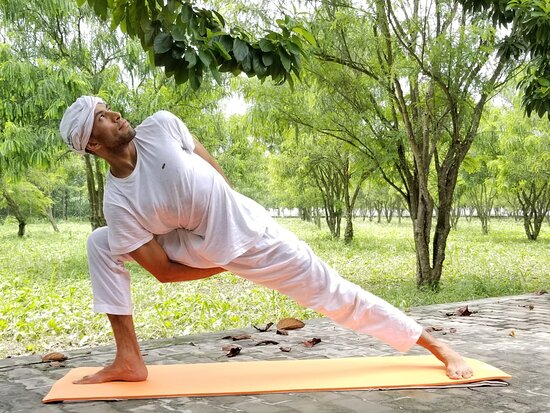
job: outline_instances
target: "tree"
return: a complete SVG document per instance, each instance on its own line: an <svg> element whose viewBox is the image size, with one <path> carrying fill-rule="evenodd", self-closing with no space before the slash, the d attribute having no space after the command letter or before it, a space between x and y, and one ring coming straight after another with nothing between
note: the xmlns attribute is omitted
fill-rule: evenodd
<svg viewBox="0 0 550 413"><path fill-rule="evenodd" d="M283 144L274 143L278 150L291 158L295 171L302 171L304 182L309 182L316 187L321 196L326 223L333 237L339 238L341 234L341 220L345 217L344 243L350 243L353 238L353 212L362 184L371 172L363 157L352 147L343 142L339 142L309 126L314 119L319 120L328 116L319 100L318 90L312 85L310 74L304 73L303 82L295 86L293 94L285 89L266 82L261 87L255 84L248 85L245 91L247 97L253 101L251 113L251 124L259 125L252 129L262 136L274 130L280 130L279 136L284 136Z"/></svg>
<svg viewBox="0 0 550 413"><path fill-rule="evenodd" d="M47 166L51 161L58 148L56 143L57 123L51 118L52 102L56 101L59 90L65 79L66 71L60 70L49 62L40 60L31 61L22 59L8 44L0 44L0 95L2 99L0 103L0 181L1 195L18 221L19 225L18 236L23 236L25 232L26 220L25 208L17 204L21 200L28 201L28 196L37 195L36 203L44 197L38 190L26 191L25 197L16 197L17 190L14 186L20 180L27 168L38 165Z"/></svg>
<svg viewBox="0 0 550 413"><path fill-rule="evenodd" d="M19 180L8 188L3 181L0 185L0 192L3 196L4 201L10 214L11 214L18 220L18 236L22 238L25 234L25 228L29 218L34 216L47 217L48 211L51 207L52 201L49 197L45 196L42 191L29 181L24 180Z"/></svg>
<svg viewBox="0 0 550 413"><path fill-rule="evenodd" d="M498 137L492 130L485 133L479 133L474 143L470 152L464 160L461 176L462 180L462 193L466 198L466 202L475 208L477 216L481 223L483 234L488 234L489 230L489 223L495 200L498 194L497 188L498 184L495 174L488 166L499 154L499 144Z"/></svg>
<svg viewBox="0 0 550 413"><path fill-rule="evenodd" d="M9 48L17 58L20 65L47 67L49 71L40 82L41 90L31 90L36 87L26 78L12 79L12 88L25 90L30 99L16 94L18 98L14 103L14 108L22 108L17 121L35 130L46 122L48 131L56 140L56 150L61 150L62 144L58 134L59 121L66 107L82 94L93 94L108 97L113 104L119 103L126 94L127 89L116 63L123 57L124 40L109 31L101 28L89 10L78 8L72 0L55 1L51 0L37 1L6 0L0 4L3 25L6 29ZM90 203L90 220L93 228L105 225L102 207L102 199L105 171L105 167L102 161L92 159L90 155L84 155Z"/></svg>
<svg viewBox="0 0 550 413"><path fill-rule="evenodd" d="M547 122L537 118L524 118L519 112L516 107L501 110L499 127L500 141L500 155L489 165L497 172L503 186L514 195L519 204L522 215L527 239L536 240L540 232L544 219L550 211L550 135Z"/></svg>
<svg viewBox="0 0 550 413"><path fill-rule="evenodd" d="M48 204L44 205L42 211L42 216L46 217L52 226L52 227L55 232L59 232L59 229L55 220L52 207L53 205L52 194L54 190L62 184L62 177L56 172L47 171L42 168L31 168L27 170L25 178L32 185L39 190L43 197L49 200Z"/></svg>
<svg viewBox="0 0 550 413"><path fill-rule="evenodd" d="M332 124L315 125L319 130L347 142L359 149L375 164L387 183L403 196L413 223L417 262L417 286L437 289L442 274L447 239L450 229L450 213L460 166L476 136L484 106L511 72L515 64L503 56L495 56L496 30L468 16L452 1L438 2L435 8L421 2L399 3L380 1L371 1L364 9L341 3L326 2L318 9L314 27L318 47L315 54L324 65L311 65L311 69L328 90L333 115ZM432 220L435 209L437 213L432 240Z"/></svg>
<svg viewBox="0 0 550 413"><path fill-rule="evenodd" d="M545 113L550 120L550 8L547 0L460 0L466 9L482 18L486 16L491 19L495 26L501 25L510 29L510 34L499 44L499 54L510 60L516 60L525 56L528 60L524 76L519 85L523 90L523 97L522 102L528 116L533 112L537 113L541 118Z"/></svg>
<svg viewBox="0 0 550 413"><path fill-rule="evenodd" d="M111 29L118 27L125 33L138 38L156 66L163 66L167 76L173 76L178 84L188 82L195 91L200 87L204 73L209 72L221 84L220 72L230 72L235 76L242 72L250 77L255 76L262 80L270 76L275 83L288 82L293 85L292 73L299 77L300 59L303 50L302 39L312 41L311 36L302 26L288 17L275 20L280 31L267 30L267 35L258 40L252 39L248 30L238 26L227 29L223 16L215 10L211 10L194 6L193 1L177 0L118 0L110 2L106 0L87 0L97 15L106 20L110 11ZM81 6L86 0L77 0Z"/></svg>

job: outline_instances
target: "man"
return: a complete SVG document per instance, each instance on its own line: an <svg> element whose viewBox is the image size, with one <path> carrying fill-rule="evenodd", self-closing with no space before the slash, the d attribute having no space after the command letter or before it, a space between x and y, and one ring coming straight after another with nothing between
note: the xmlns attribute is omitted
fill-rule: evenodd
<svg viewBox="0 0 550 413"><path fill-rule="evenodd" d="M326 315L341 325L376 337L400 351L407 351L415 344L425 347L446 365L447 375L454 379L471 377L472 371L459 355L446 345L432 337L418 324L393 306L344 279L317 257L307 245L273 221L261 206L233 190L228 184L220 167L199 142L193 138L181 120L169 112L160 111L148 118L135 129L117 112L112 111L97 97L83 96L67 109L60 125L61 135L70 148L81 154L88 152L105 159L110 165L104 197L104 211L108 226L94 231L87 242L89 268L94 296L94 312L106 312L113 330L117 350L114 362L95 374L78 379L77 383L96 383L116 380L141 381L147 378L147 370L141 355L133 324L129 276L123 262L134 260L162 282L186 281L204 278L227 270L254 282L277 290L293 298L299 303Z"/></svg>

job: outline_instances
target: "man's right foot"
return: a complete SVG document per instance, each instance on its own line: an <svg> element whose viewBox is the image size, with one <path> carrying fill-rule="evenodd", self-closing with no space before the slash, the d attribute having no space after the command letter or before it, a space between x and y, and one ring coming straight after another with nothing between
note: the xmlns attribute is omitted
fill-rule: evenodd
<svg viewBox="0 0 550 413"><path fill-rule="evenodd" d="M120 381L135 382L144 381L147 379L148 373L147 369L145 365L141 365L135 368L124 368L115 363L110 365L93 374L85 376L72 382L75 384L93 384L114 381Z"/></svg>

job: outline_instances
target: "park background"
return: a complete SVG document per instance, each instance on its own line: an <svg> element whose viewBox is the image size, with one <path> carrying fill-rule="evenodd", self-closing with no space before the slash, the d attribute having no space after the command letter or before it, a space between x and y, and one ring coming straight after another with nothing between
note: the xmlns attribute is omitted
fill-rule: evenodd
<svg viewBox="0 0 550 413"><path fill-rule="evenodd" d="M107 170L106 163L89 155L75 156L62 144L57 127L65 108L82 94L99 95L135 125L157 110L168 109L183 119L193 134L214 154L236 189L259 202L344 276L405 310L418 305L549 290L550 282L549 246L550 104L550 9L545 1L375 1L227 2L67 0L2 0L0 8L0 357L96 345L112 341L105 316L92 313L84 242L92 230L105 224L101 203ZM254 286L228 273L192 283L162 284L136 266L131 266L137 332L140 339L166 337L263 324L287 316L306 318L318 316L277 293Z"/></svg>

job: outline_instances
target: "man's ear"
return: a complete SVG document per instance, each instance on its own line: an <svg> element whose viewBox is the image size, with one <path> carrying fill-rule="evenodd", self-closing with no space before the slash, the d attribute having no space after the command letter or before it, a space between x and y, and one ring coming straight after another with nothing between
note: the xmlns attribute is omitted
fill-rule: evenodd
<svg viewBox="0 0 550 413"><path fill-rule="evenodd" d="M91 152L96 153L97 149L102 145L99 142L92 137L91 137L86 146L86 150Z"/></svg>

